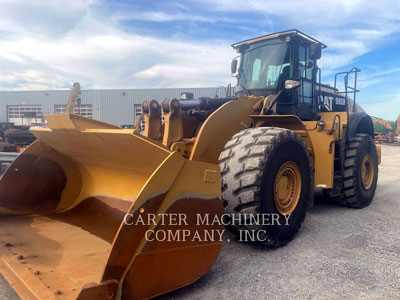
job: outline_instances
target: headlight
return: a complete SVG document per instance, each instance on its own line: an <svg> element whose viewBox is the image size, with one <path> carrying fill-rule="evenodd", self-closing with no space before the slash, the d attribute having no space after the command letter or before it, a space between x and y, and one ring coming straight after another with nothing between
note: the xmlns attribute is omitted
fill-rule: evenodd
<svg viewBox="0 0 400 300"><path fill-rule="evenodd" d="M300 82L297 80L286 80L285 83L285 89L289 90L292 89L296 88L296 87L300 86Z"/></svg>

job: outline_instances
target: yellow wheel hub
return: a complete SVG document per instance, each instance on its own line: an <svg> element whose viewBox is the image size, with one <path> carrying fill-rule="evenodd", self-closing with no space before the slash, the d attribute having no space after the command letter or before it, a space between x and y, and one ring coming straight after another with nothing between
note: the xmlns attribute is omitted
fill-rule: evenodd
<svg viewBox="0 0 400 300"><path fill-rule="evenodd" d="M367 190L371 188L373 182L374 176L374 165L372 157L369 154L364 157L361 168L361 181L364 189Z"/></svg>
<svg viewBox="0 0 400 300"><path fill-rule="evenodd" d="M292 161L288 161L283 164L278 171L275 179L274 188L274 199L275 205L280 214L287 215L292 213L295 209L298 203L300 197L302 180L300 170L297 164Z"/></svg>

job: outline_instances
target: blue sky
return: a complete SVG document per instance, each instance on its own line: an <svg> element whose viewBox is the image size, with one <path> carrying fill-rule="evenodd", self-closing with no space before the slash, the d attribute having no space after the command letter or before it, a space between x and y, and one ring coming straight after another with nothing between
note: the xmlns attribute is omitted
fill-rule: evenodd
<svg viewBox="0 0 400 300"><path fill-rule="evenodd" d="M218 86L236 82L230 75L230 61L237 55L230 46L234 42L282 30L297 28L313 36L328 45L319 64L322 69L323 81L331 84L335 72L358 66L360 70L358 102L372 115L393 120L400 114L400 1L353 1L337 0L315 1L222 0L122 1L88 0L77 1L45 0L1 0L2 8L0 12L0 90L34 90L70 88L73 81L80 81L82 88L138 88Z"/></svg>

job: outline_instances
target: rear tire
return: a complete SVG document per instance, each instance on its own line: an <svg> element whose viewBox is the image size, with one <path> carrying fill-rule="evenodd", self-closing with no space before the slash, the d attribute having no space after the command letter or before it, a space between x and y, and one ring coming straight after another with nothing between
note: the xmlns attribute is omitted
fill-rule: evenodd
<svg viewBox="0 0 400 300"><path fill-rule="evenodd" d="M337 204L343 206L355 208L363 208L371 204L374 196L377 184L378 174L378 160L375 143L371 136L366 134L356 134L355 136L347 141L345 150L344 171L343 177L341 197L333 198L331 199Z"/></svg>
<svg viewBox="0 0 400 300"><path fill-rule="evenodd" d="M284 245L295 236L304 220L309 199L312 194L312 169L308 153L302 138L292 131L287 129L267 127L245 129L233 136L220 156L220 164L222 179L222 197L226 213L233 217L229 227L242 236L248 234L258 237L256 242L275 247ZM274 214L278 220L275 224L267 225L263 222L248 224L252 217L262 214L269 215ZM288 221L285 219L289 214Z"/></svg>

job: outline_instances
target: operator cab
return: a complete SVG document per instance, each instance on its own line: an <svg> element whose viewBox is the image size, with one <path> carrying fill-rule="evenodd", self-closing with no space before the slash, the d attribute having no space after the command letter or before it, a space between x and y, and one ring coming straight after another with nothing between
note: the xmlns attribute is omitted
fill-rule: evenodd
<svg viewBox="0 0 400 300"><path fill-rule="evenodd" d="M274 34L268 35L237 43L232 45L240 54L240 62L237 69L238 59L234 59L232 63L232 73L237 74L238 82L237 94L241 94L269 96L267 95L278 95L276 106L276 114L285 115L295 115L304 120L314 120L318 118L317 113L317 98L316 88L317 76L320 71L317 65L317 61L321 56L321 50L327 46L311 37L297 30L291 30ZM284 86L287 80L292 80L297 84Z"/></svg>

